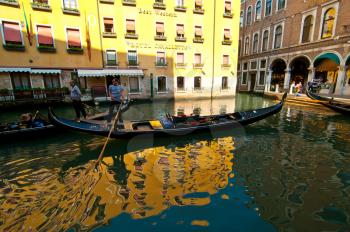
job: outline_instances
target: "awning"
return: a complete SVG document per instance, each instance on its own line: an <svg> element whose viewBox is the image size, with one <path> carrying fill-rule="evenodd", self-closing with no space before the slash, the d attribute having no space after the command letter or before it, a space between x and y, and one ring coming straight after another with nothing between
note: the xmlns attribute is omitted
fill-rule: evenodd
<svg viewBox="0 0 350 232"><path fill-rule="evenodd" d="M322 55L318 57L317 57L314 63L317 67L317 64L319 64L319 62L325 59L329 59L333 61L338 65L340 64L340 60L338 56L332 53L326 53Z"/></svg>
<svg viewBox="0 0 350 232"><path fill-rule="evenodd" d="M29 72L32 70L29 68L0 68L0 72L11 72L9 73L14 72Z"/></svg>
<svg viewBox="0 0 350 232"><path fill-rule="evenodd" d="M78 77L95 77L114 76L143 76L144 74L142 70L136 69L104 69L102 70L78 70Z"/></svg>
<svg viewBox="0 0 350 232"><path fill-rule="evenodd" d="M34 74L60 74L61 72L61 70L55 69L31 69L31 73Z"/></svg>

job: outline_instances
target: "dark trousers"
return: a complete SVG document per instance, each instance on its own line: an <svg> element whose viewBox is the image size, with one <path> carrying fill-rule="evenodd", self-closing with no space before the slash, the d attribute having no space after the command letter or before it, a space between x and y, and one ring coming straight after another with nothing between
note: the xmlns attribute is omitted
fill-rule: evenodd
<svg viewBox="0 0 350 232"><path fill-rule="evenodd" d="M79 119L80 117L80 112L81 112L85 119L86 115L86 112L82 104L81 100L73 100L73 106L75 110L76 114L76 118Z"/></svg>
<svg viewBox="0 0 350 232"><path fill-rule="evenodd" d="M111 121L113 117L113 115L114 109L118 110L121 104L120 102L116 101L111 101L109 107L108 121L108 122L112 122ZM120 122L122 122L122 114L120 110L118 120Z"/></svg>

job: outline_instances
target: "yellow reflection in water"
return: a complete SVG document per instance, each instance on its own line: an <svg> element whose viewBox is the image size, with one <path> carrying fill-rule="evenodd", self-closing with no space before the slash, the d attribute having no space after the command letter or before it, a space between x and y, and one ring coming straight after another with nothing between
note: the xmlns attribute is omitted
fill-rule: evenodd
<svg viewBox="0 0 350 232"><path fill-rule="evenodd" d="M0 190L0 231L57 231L72 228L79 230L89 230L101 225L107 225L109 220L123 213L129 213L135 220L159 214L171 206L205 205L210 203L210 195L217 193L219 189L227 187L229 175L232 171L233 148L233 141L231 137L203 141L181 147L168 148L164 147L157 147L129 153L121 157L106 157L98 168L94 170L94 161L83 166L72 168L63 174L57 169L52 170L42 169L35 171L19 173L14 179L6 181L6 187ZM202 193L198 196L194 193Z"/></svg>

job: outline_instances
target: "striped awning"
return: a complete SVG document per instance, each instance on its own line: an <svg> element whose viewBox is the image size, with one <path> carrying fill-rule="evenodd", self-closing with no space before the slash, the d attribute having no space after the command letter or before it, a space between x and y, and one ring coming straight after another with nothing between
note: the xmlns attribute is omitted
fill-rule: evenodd
<svg viewBox="0 0 350 232"><path fill-rule="evenodd" d="M29 68L0 68L0 72L11 72L9 73L14 72L29 72L32 70Z"/></svg>
<svg viewBox="0 0 350 232"><path fill-rule="evenodd" d="M104 69L102 70L78 70L78 77L95 77L114 76L143 76L144 74L142 70L134 69Z"/></svg>
<svg viewBox="0 0 350 232"><path fill-rule="evenodd" d="M61 72L61 70L55 69L31 69L31 73L34 74L60 74Z"/></svg>

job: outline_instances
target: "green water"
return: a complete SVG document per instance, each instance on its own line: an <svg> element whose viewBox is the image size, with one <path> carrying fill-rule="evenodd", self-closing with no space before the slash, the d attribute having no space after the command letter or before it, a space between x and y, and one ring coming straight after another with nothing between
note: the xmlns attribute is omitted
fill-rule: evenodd
<svg viewBox="0 0 350 232"><path fill-rule="evenodd" d="M109 144L102 164L95 168L95 163L105 138L70 132L47 137L14 142L0 145L0 231L78 231L82 230L111 231L265 231L349 231L350 193L350 119L324 109L308 108L286 105L281 113L250 126L223 133L214 131L207 134L185 136L174 139L135 138L129 141L114 140ZM270 100L255 96L240 94L234 99L218 99L213 102L205 100L170 101L136 104L123 115L124 119L156 118L165 113L176 114L179 110L188 114L199 108L202 114L237 111L268 106L275 103ZM0 121L12 121L28 110L0 113ZM68 117L74 117L72 107L55 107L58 114ZM105 110L105 106L100 106L100 110Z"/></svg>

